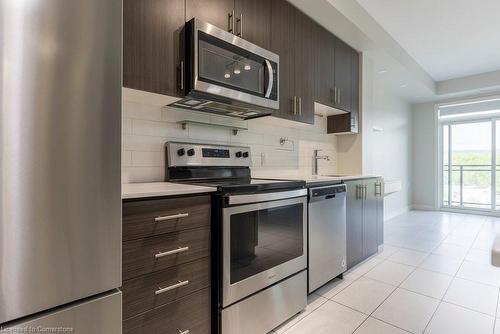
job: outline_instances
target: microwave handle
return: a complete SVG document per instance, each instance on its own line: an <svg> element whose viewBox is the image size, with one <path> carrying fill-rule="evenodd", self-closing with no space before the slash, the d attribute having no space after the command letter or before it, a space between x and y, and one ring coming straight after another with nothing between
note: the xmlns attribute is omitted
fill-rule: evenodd
<svg viewBox="0 0 500 334"><path fill-rule="evenodd" d="M268 82L267 89L265 95L266 98L269 98L273 87L274 77L273 69L271 64L270 61L266 59L265 61L268 72Z"/></svg>

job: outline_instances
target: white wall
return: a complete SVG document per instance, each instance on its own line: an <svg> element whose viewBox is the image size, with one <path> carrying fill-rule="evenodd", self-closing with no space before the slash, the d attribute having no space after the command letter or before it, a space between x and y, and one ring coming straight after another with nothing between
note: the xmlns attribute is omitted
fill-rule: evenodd
<svg viewBox="0 0 500 334"><path fill-rule="evenodd" d="M438 178L436 171L437 158L436 154L437 138L435 120L435 103L425 103L412 106L412 116L413 156L413 182L412 201L414 209L431 210L436 209L437 187Z"/></svg>
<svg viewBox="0 0 500 334"><path fill-rule="evenodd" d="M412 166L411 109L410 104L388 89L388 84L383 74L379 74L369 56L363 56L363 63L363 135L362 139L363 143L363 173L383 176L386 181L399 180L402 184L401 191L388 195L384 200L385 219L389 219L409 210L411 206L412 172Z"/></svg>
<svg viewBox="0 0 500 334"><path fill-rule="evenodd" d="M337 172L336 166L337 158L335 136L326 134L326 118L316 117L314 125L304 125L270 117L245 122L230 118L220 117L200 112L194 112L162 107L174 98L123 88L123 130L122 183L165 181L165 159L164 144L168 141L198 142L250 146L252 155L252 172L254 176L278 175L282 176L302 174L311 174L313 149L320 149L331 158L330 161L319 160L319 172L325 174ZM229 124L248 127L248 131L240 131L235 137L230 129L190 125L185 131L178 122L186 119L207 122ZM280 145L280 137L288 138L286 145Z"/></svg>

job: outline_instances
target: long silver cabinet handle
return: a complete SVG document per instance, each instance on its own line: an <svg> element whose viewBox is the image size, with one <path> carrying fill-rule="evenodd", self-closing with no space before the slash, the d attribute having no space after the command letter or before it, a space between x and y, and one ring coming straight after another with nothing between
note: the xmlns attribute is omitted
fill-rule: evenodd
<svg viewBox="0 0 500 334"><path fill-rule="evenodd" d="M177 219L187 217L189 216L189 213L182 213L173 215L165 216L160 216L155 218L154 221L156 222L160 222Z"/></svg>
<svg viewBox="0 0 500 334"><path fill-rule="evenodd" d="M166 292L172 290L176 289L189 284L189 281L187 280L183 281L180 281L177 283L167 287L163 288L159 288L159 289L155 291L155 295L158 295Z"/></svg>
<svg viewBox="0 0 500 334"><path fill-rule="evenodd" d="M364 187L364 200L368 199L367 198L367 185L364 185L363 189Z"/></svg>
<svg viewBox="0 0 500 334"><path fill-rule="evenodd" d="M179 334L188 334L191 332L188 330L184 330L178 329Z"/></svg>
<svg viewBox="0 0 500 334"><path fill-rule="evenodd" d="M302 98L300 97L298 98L299 104L299 115L302 115Z"/></svg>
<svg viewBox="0 0 500 334"><path fill-rule="evenodd" d="M234 23L235 11L233 10L232 12L228 13L228 32L234 33Z"/></svg>
<svg viewBox="0 0 500 334"><path fill-rule="evenodd" d="M238 36L242 38L243 38L243 15L244 14L240 13L240 17L241 18L237 19L237 23L239 23L239 29L237 35Z"/></svg>
<svg viewBox="0 0 500 334"><path fill-rule="evenodd" d="M185 74L184 61L181 61L180 64L180 89L183 91L185 88Z"/></svg>
<svg viewBox="0 0 500 334"><path fill-rule="evenodd" d="M155 257L156 259L171 255L172 255L185 252L189 250L189 247L187 246L185 247L180 247L177 249L172 250L155 254Z"/></svg>

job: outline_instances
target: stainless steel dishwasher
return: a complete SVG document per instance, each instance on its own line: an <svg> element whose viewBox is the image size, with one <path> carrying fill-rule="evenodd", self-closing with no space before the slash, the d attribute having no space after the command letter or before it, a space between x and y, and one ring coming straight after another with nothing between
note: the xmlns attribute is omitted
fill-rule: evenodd
<svg viewBox="0 0 500 334"><path fill-rule="evenodd" d="M333 184L335 185L322 186L309 188L308 234L308 292L312 292L339 275L346 271L346 184Z"/></svg>

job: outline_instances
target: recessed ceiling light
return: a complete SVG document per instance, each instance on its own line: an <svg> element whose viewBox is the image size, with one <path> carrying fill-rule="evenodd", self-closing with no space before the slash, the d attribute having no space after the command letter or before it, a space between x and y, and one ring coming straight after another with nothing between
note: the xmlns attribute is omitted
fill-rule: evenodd
<svg viewBox="0 0 500 334"><path fill-rule="evenodd" d="M408 87L408 85L407 84L403 84L399 87L404 88Z"/></svg>
<svg viewBox="0 0 500 334"><path fill-rule="evenodd" d="M387 70L383 69L382 69L377 72L380 74L384 74L388 72Z"/></svg>

